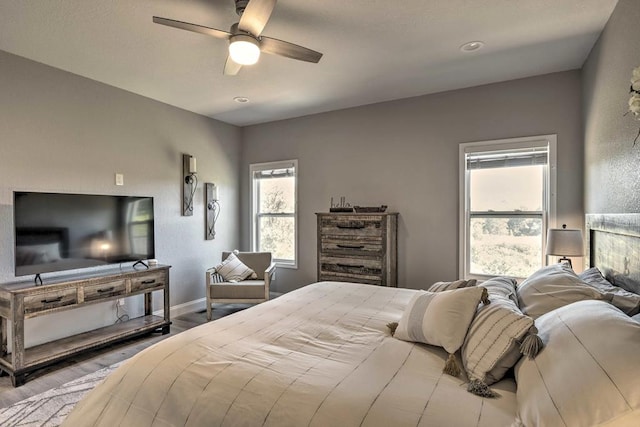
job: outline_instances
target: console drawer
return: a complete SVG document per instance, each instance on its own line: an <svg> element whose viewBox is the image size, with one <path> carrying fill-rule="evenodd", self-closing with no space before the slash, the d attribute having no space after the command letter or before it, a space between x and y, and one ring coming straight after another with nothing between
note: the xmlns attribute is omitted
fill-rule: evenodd
<svg viewBox="0 0 640 427"><path fill-rule="evenodd" d="M109 298L114 296L123 295L126 293L126 285L124 280L118 280L116 281L84 286L84 300L86 302Z"/></svg>
<svg viewBox="0 0 640 427"><path fill-rule="evenodd" d="M163 286L166 282L166 275L162 272L155 272L143 276L135 277L131 279L131 292L136 292L141 290Z"/></svg>
<svg viewBox="0 0 640 427"><path fill-rule="evenodd" d="M55 290L27 296L24 297L24 314L42 312L60 307L77 304L77 288L74 288Z"/></svg>

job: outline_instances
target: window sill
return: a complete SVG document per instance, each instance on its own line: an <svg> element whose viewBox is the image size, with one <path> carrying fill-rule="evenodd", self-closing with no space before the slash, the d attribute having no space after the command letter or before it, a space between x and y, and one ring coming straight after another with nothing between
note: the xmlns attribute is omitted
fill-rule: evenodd
<svg viewBox="0 0 640 427"><path fill-rule="evenodd" d="M298 269L298 267L297 263L290 263L274 261L277 268L291 269L296 270Z"/></svg>

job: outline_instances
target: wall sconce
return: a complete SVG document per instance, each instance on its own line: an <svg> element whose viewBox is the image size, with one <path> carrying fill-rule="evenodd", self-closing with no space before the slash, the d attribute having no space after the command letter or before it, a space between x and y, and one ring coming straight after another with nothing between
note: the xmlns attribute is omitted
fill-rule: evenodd
<svg viewBox="0 0 640 427"><path fill-rule="evenodd" d="M193 216L193 205L194 197L197 187L196 162L196 158L187 154L183 154L183 180L182 203L182 216Z"/></svg>
<svg viewBox="0 0 640 427"><path fill-rule="evenodd" d="M220 213L219 197L218 192L218 187L212 183L205 183L205 193L206 201L205 199L206 215L206 229L205 236L206 240L211 240L215 238L215 224Z"/></svg>
<svg viewBox="0 0 640 427"><path fill-rule="evenodd" d="M561 229L548 229L546 255L550 255L563 256L559 260L560 263L566 263L571 267L573 266L568 256L580 257L584 256L584 249L582 231L578 229L567 229L564 223Z"/></svg>

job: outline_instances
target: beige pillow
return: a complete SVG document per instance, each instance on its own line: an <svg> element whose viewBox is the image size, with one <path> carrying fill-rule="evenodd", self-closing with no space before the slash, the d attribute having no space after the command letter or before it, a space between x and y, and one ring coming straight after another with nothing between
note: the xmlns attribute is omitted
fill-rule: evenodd
<svg viewBox="0 0 640 427"><path fill-rule="evenodd" d="M253 270L240 261L240 259L232 252L224 261L215 267L216 273L220 274L227 282L236 282L244 280L255 274Z"/></svg>
<svg viewBox="0 0 640 427"><path fill-rule="evenodd" d="M522 358L516 366L518 421L520 425L533 426L589 426L602 425L637 426L640 419L640 388L637 383L640 376L640 323L634 321L618 309L604 301L585 300L562 307L538 318L536 324L546 346L535 359Z"/></svg>
<svg viewBox="0 0 640 427"><path fill-rule="evenodd" d="M437 282L430 286L428 289L429 292L441 292L446 290L450 290L468 287L475 286L477 281L474 279L469 280L458 280L451 282L444 282L446 281Z"/></svg>
<svg viewBox="0 0 640 427"><path fill-rule="evenodd" d="M395 337L404 341L417 342L443 347L450 355L444 371L453 375L459 375L459 368L455 359L454 354L462 345L469 326L474 316L477 306L486 294L486 289L479 287L469 287L460 289L437 292L419 291L412 297L404 311L402 316L396 327L389 325Z"/></svg>
<svg viewBox="0 0 640 427"><path fill-rule="evenodd" d="M470 380L477 380L487 385L497 382L504 376L507 370L514 366L521 356L522 352L531 351L528 355L534 357L540 349L542 344L537 337L533 319L523 314L510 296L515 293L516 280L507 278L496 278L481 283L488 291L491 304L479 306L467 333L461 352L464 367Z"/></svg>
<svg viewBox="0 0 640 427"><path fill-rule="evenodd" d="M558 308L577 301L592 299L596 300L603 299L604 295L584 282L575 274L571 268L562 264L554 264L541 268L530 276L516 288L519 307L527 315L535 319L544 314Z"/></svg>

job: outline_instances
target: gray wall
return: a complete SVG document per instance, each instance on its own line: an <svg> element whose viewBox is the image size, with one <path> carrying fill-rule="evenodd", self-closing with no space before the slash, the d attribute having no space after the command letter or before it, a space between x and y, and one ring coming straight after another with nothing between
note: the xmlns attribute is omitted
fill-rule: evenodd
<svg viewBox="0 0 640 427"><path fill-rule="evenodd" d="M162 263L171 264L171 302L173 306L204 298L204 271L219 261L222 250L238 247L240 132L239 128L182 110L87 79L0 51L0 282L13 281L13 246L12 191L17 190L154 196L155 209L156 256ZM114 309L111 305L101 309L94 307L84 315L45 316L33 320L32 331L49 338L102 322L112 322ZM183 152L197 157L199 185L193 217L181 217L181 181ZM220 187L221 208L215 241L204 241L204 206L202 188L203 182L214 182ZM124 174L124 187L114 186L115 172ZM28 331L28 342L39 341Z"/></svg>
<svg viewBox="0 0 640 427"><path fill-rule="evenodd" d="M458 144L466 142L548 134L558 134L558 179L557 222L577 227L583 226L582 168L581 73L577 70L366 106L243 128L241 224L243 247L249 248L249 163L294 159L299 159L299 270L279 270L276 288L285 292L316 280L316 212L328 211L331 197L345 196L352 205L388 205L390 211L399 211L399 285L412 288L424 288L436 281L454 279L458 274Z"/></svg>
<svg viewBox="0 0 640 427"><path fill-rule="evenodd" d="M640 121L634 119L631 114L624 116L628 106L630 81L632 70L640 65L640 0L620 0L595 47L588 58L583 69L585 144L585 209L587 213L633 213L640 212L640 141L634 148L633 141L640 128Z"/></svg>

